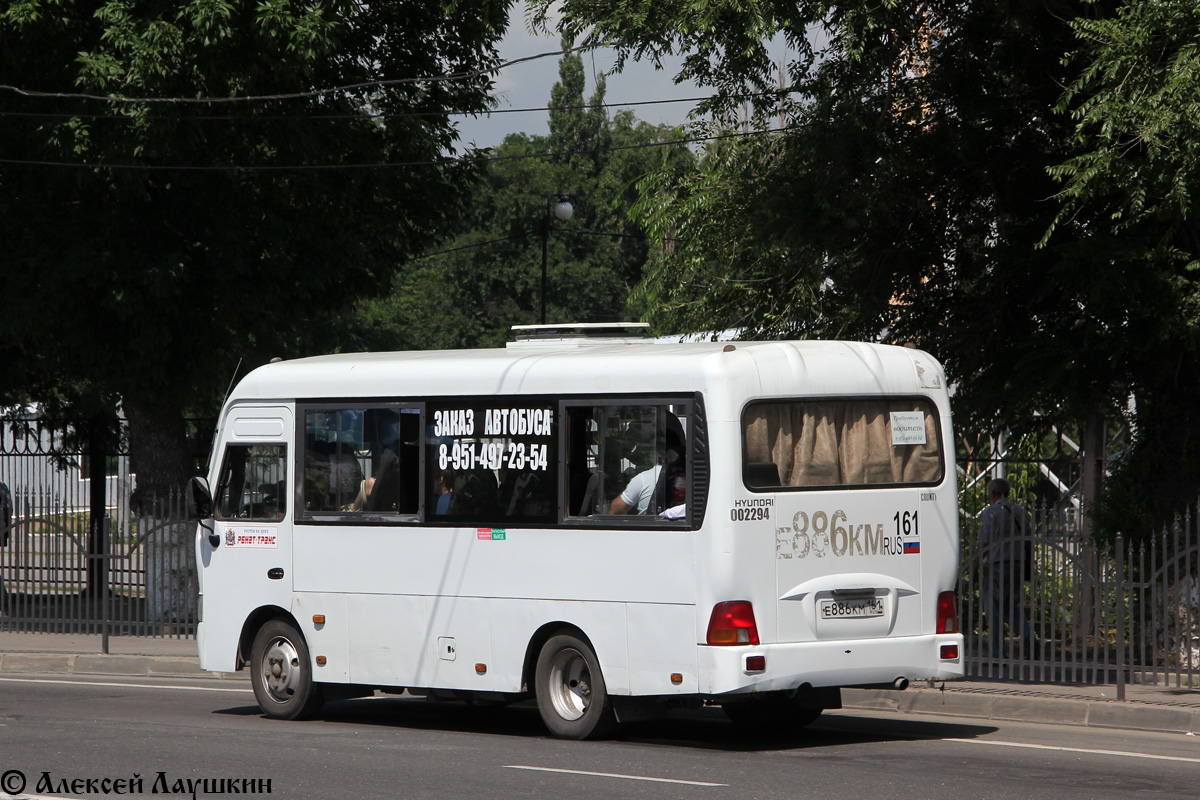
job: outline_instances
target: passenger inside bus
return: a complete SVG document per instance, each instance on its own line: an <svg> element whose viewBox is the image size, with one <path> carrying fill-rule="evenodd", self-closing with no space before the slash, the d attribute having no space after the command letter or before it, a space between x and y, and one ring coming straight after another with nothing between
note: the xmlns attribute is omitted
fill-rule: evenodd
<svg viewBox="0 0 1200 800"><path fill-rule="evenodd" d="M673 520L684 517L686 496L686 447L682 426L674 414L666 413L665 449L662 459L650 467L636 474L617 497L613 499L610 508L610 514L656 514Z"/></svg>
<svg viewBox="0 0 1200 800"><path fill-rule="evenodd" d="M438 475L435 486L435 492L437 496L435 514L442 515L449 513L454 496L455 482L455 472L451 469L447 468Z"/></svg>

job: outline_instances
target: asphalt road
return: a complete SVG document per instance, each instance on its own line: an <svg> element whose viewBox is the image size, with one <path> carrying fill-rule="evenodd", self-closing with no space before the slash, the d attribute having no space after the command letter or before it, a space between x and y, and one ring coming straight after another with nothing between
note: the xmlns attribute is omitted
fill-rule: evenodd
<svg viewBox="0 0 1200 800"><path fill-rule="evenodd" d="M913 798L919 800L958 798L1195 798L1200 788L1200 737L1047 725L991 723L889 714L831 712L797 737L782 740L748 738L716 711L689 712L671 720L627 727L619 740L565 743L548 737L533 706L485 708L383 696L329 705L320 720L294 723L262 719L246 683L178 680L46 678L0 678L0 796L106 797L140 795L215 796L254 787L275 797L337 799L499 798L697 798L701 800Z"/></svg>

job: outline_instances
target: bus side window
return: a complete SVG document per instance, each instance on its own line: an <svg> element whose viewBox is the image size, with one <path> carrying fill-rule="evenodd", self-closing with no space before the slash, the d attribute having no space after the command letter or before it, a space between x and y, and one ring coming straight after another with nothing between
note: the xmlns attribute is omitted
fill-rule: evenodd
<svg viewBox="0 0 1200 800"><path fill-rule="evenodd" d="M425 520L500 525L509 522L554 523L557 513L557 411L554 403L544 397L514 396L482 399L429 402L426 408Z"/></svg>
<svg viewBox="0 0 1200 800"><path fill-rule="evenodd" d="M304 410L303 505L306 513L341 513L363 517L370 515L416 514L419 507L419 409L388 406L359 406L340 408L312 408Z"/></svg>
<svg viewBox="0 0 1200 800"><path fill-rule="evenodd" d="M266 520L282 518L286 512L286 447L282 445L228 445L217 488L215 515L218 519L249 519Z"/></svg>
<svg viewBox="0 0 1200 800"><path fill-rule="evenodd" d="M588 517L607 514L653 516L675 519L685 516L688 482L687 472L686 405L617 405L568 407L569 440L567 446L567 511L569 516Z"/></svg>

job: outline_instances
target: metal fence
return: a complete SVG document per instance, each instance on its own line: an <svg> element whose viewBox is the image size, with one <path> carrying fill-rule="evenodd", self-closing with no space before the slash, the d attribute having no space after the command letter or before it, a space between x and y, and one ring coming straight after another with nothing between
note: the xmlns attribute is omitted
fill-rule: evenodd
<svg viewBox="0 0 1200 800"><path fill-rule="evenodd" d="M187 522L182 491L140 515L131 514L129 499L136 482L124 453L109 453L96 460L81 447L83 422L47 420L31 417L0 420L0 478L10 489L14 506L8 545L0 549L0 630L102 634L105 651L109 635L194 637L198 589L193 546L195 524ZM105 465L93 477L88 466ZM103 487L92 486L95 479L103 482Z"/></svg>
<svg viewBox="0 0 1200 800"><path fill-rule="evenodd" d="M9 544L0 553L0 580L3 586L0 629L53 633L76 633L183 638L195 636L195 612L198 590L193 543L194 524L186 521L182 493L166 500L151 514L135 517L115 506L102 525L105 541L100 548L88 539L94 535L88 510L73 507L51 491L18 490L14 495L15 510Z"/></svg>
<svg viewBox="0 0 1200 800"><path fill-rule="evenodd" d="M966 669L968 677L1082 684L1115 684L1122 700L1126 682L1183 687L1200 686L1200 536L1197 515L1189 512L1173 526L1154 535L1133 539L1119 535L1111 545L1101 545L1081 533L1079 512L1032 509L1030 530L1013 535L1016 542L1032 544L1033 563L1028 582L1011 573L1004 589L1015 599L1016 623L1004 626L1001 653L991 652L992 624L979 591L987 577L986 566L976 571L970 568L979 552L977 520L965 519L962 526L964 557L959 589L960 617L966 638ZM1022 636L1021 619L1029 623L1033 639Z"/></svg>

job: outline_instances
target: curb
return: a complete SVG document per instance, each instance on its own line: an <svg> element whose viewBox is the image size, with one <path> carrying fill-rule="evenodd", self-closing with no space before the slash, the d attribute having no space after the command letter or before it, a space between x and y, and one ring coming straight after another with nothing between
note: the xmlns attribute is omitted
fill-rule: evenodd
<svg viewBox="0 0 1200 800"><path fill-rule="evenodd" d="M179 677L242 681L248 681L246 673L217 673L201 670L197 658L100 654L9 652L0 655L0 673L114 676L139 677Z"/></svg>
<svg viewBox="0 0 1200 800"><path fill-rule="evenodd" d="M1200 708L1151 703L1064 697L1035 693L1011 694L957 690L952 688L938 689L911 688L902 692L885 690L843 689L843 707L861 710L888 711L905 714L930 714L979 719L1165 732L1193 735L1200 733Z"/></svg>

